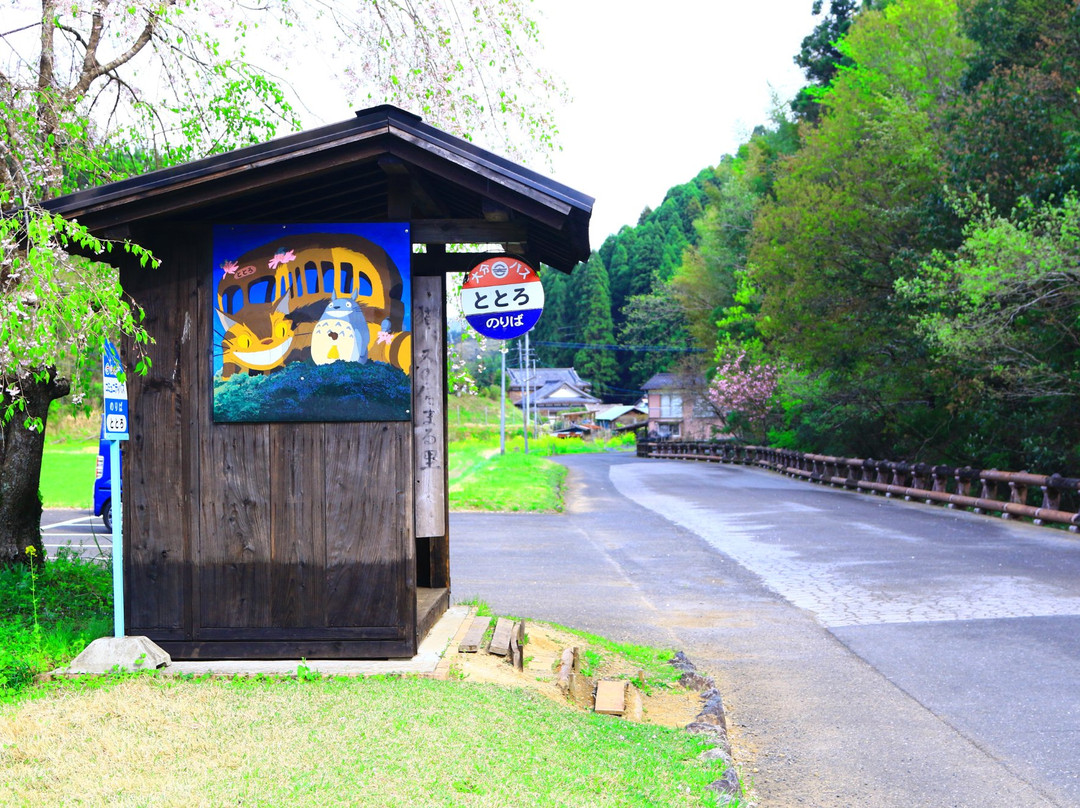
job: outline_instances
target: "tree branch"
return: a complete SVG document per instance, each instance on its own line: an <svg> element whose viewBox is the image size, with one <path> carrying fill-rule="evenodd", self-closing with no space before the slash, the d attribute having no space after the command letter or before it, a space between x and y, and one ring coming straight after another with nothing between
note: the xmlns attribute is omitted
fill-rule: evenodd
<svg viewBox="0 0 1080 808"><path fill-rule="evenodd" d="M76 99L83 96L94 81L103 75L111 73L131 60L149 43L156 30L159 18L155 12L149 12L146 24L133 44L125 52L103 66L97 59L95 35L91 32L91 42L94 46L94 50L90 50L89 42L87 52L85 57L83 70L79 80L69 91L69 98ZM98 15L95 13L95 27L99 22ZM167 5L173 5L176 0L168 0ZM97 35L100 40L100 30Z"/></svg>

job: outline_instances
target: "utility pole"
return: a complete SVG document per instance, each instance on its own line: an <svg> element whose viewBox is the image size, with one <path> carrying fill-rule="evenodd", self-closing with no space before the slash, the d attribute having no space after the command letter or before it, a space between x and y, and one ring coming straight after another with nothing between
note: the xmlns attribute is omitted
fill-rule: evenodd
<svg viewBox="0 0 1080 808"><path fill-rule="evenodd" d="M523 424L524 450L525 454L529 454L529 410L531 394L532 380L529 370L529 333L525 332L524 357L524 364L519 363L524 370L525 395L523 399Z"/></svg>
<svg viewBox="0 0 1080 808"><path fill-rule="evenodd" d="M537 441L539 438L539 422L538 407L534 405L532 410L533 430L533 436ZM532 358L532 371L531 378L535 381L537 377L536 368L536 358L534 354Z"/></svg>
<svg viewBox="0 0 1080 808"><path fill-rule="evenodd" d="M500 455L505 455L506 423L506 355L507 349L505 340L503 340L500 348L501 366L500 380L501 384L500 411Z"/></svg>

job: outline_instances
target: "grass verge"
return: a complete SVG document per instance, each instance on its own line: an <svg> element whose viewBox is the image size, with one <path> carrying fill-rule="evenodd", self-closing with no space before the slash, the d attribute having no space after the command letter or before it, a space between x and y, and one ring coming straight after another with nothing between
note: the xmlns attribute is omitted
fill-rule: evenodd
<svg viewBox="0 0 1080 808"><path fill-rule="evenodd" d="M89 642L112 631L112 584L110 567L98 561L87 561L62 551L57 557L32 570L21 566L0 570L0 701L10 700L29 687L35 676L67 662L84 649Z"/></svg>
<svg viewBox="0 0 1080 808"><path fill-rule="evenodd" d="M450 445L450 507L455 510L478 510L504 512L549 512L562 510L562 487L566 474L566 469L537 455L511 451L503 455L498 454L497 444L493 447L485 441L472 439Z"/></svg>
<svg viewBox="0 0 1080 808"><path fill-rule="evenodd" d="M720 765L697 760L703 742L687 733L574 711L531 692L488 685L416 679L222 680L173 681L149 675L51 687L31 702L0 706L0 804L60 804L77 794L82 805L294 805L463 806L512 805L667 806L711 804L707 784L722 774Z"/></svg>
<svg viewBox="0 0 1080 808"><path fill-rule="evenodd" d="M467 682L394 677L330 678L307 673L294 678L211 679L162 677L150 673L34 683L25 678L0 680L0 805L123 805L458 806L549 805L630 806L714 805L717 801L706 786L723 774L722 763L699 760L703 741L683 731L582 712L526 689ZM13 640L35 672L65 663L84 646L95 624L108 633L108 573L102 566L64 557L49 562L37 577L15 569L0 574L0 649Z"/></svg>

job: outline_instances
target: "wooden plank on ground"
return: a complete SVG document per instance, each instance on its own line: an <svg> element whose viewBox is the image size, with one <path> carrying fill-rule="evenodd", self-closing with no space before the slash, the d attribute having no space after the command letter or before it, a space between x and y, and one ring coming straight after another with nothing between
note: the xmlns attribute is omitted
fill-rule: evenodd
<svg viewBox="0 0 1080 808"><path fill-rule="evenodd" d="M561 664L557 682L558 687L565 693L571 690L574 673L577 668L578 652L576 647L571 647L564 650L561 657Z"/></svg>
<svg viewBox="0 0 1080 808"><path fill-rule="evenodd" d="M522 646L524 638L524 621L518 621L512 628L510 640L510 651L514 668L518 671L524 671L524 664Z"/></svg>
<svg viewBox="0 0 1080 808"><path fill-rule="evenodd" d="M469 629L458 648L459 653L477 653L483 641L484 635L492 619L488 616L482 617L477 616L473 618Z"/></svg>
<svg viewBox="0 0 1080 808"><path fill-rule="evenodd" d="M509 653L510 637L515 622L507 618L499 618L496 624L495 630L490 644L488 650L489 654L505 656Z"/></svg>
<svg viewBox="0 0 1080 808"><path fill-rule="evenodd" d="M622 715L626 709L626 681L602 680L597 683L595 706L595 713L614 715Z"/></svg>

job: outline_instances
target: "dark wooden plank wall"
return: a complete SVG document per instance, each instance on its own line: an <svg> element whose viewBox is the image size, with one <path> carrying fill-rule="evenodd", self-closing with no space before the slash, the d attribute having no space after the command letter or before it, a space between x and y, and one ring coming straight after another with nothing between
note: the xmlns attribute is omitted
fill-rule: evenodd
<svg viewBox="0 0 1080 808"><path fill-rule="evenodd" d="M146 308L145 326L157 342L143 348L152 362L152 371L146 378L130 372L127 376L130 402L130 439L123 447L123 498L126 548L125 580L128 626L154 628L162 638L183 638L190 624L193 593L190 566L193 549L193 515L191 511L193 470L191 403L195 381L192 370L196 353L196 280L184 272L191 260L209 262L209 251L190 252L190 234L178 229L175 240L161 244L157 252L163 263L159 269L143 268L136 260L119 259L123 288ZM135 364L132 345L120 345L129 369Z"/></svg>
<svg viewBox="0 0 1080 808"><path fill-rule="evenodd" d="M209 365L211 355L210 227L139 233L137 238L164 260L158 270L125 265L121 276L125 289L147 309L147 328L157 341L149 350L154 363L147 378L131 377L132 438L125 452L125 527L130 549L126 559L128 632L148 634L177 656L365 656L409 655L415 650L416 592L412 494L412 423L214 424L211 419Z"/></svg>
<svg viewBox="0 0 1080 808"><path fill-rule="evenodd" d="M271 584L275 597L272 604L271 624L284 627L300 627L324 624L325 616L323 605L325 588L321 562L326 556L326 486L323 424L304 424L293 426L272 425L271 430L271 466L286 475L287 496L275 497L272 508L272 530L273 556L279 561L275 565Z"/></svg>

